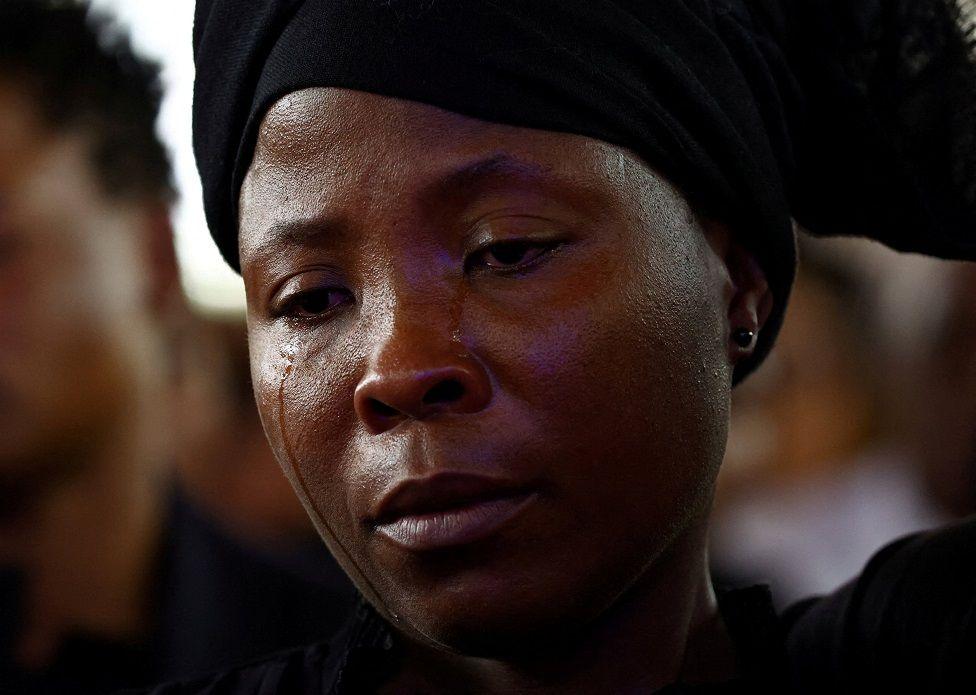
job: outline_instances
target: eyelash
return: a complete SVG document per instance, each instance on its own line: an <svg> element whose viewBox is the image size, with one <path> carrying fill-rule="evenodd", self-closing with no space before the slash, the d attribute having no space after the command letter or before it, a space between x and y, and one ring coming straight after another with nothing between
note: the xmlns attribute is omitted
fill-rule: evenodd
<svg viewBox="0 0 976 695"><path fill-rule="evenodd" d="M287 299L276 313L278 317L285 317L293 321L307 323L319 321L333 313L347 301L351 295L347 290L337 287L317 287L297 292ZM328 307L320 311L303 313L300 309L302 302L319 298L324 294ZM346 296L346 300L332 304L328 302L332 294L341 293Z"/></svg>
<svg viewBox="0 0 976 695"><path fill-rule="evenodd" d="M548 242L514 239L488 244L469 255L464 262L465 272L477 271L505 275L511 275L526 271L544 261L554 251L561 246L561 242ZM283 317L298 323L314 323L322 320L336 311L351 298L351 293L342 287L325 286L296 292L285 300L276 312L276 318ZM483 259L490 254L514 248L523 246L526 252L539 251L528 260L507 264L503 263L501 267L492 266ZM321 311L301 312L301 304L306 301L321 299L324 294L327 307ZM340 293L346 296L345 301L330 303L331 295Z"/></svg>
<svg viewBox="0 0 976 695"><path fill-rule="evenodd" d="M477 270L505 275L515 274L525 271L542 262L561 246L562 242L546 241L536 241L520 239L513 239L488 244L477 250L465 259L465 268L466 272ZM524 247L528 253L535 249L539 252L528 260L509 264L502 263L503 267L495 267L485 261L486 256L504 249L509 249L513 247Z"/></svg>

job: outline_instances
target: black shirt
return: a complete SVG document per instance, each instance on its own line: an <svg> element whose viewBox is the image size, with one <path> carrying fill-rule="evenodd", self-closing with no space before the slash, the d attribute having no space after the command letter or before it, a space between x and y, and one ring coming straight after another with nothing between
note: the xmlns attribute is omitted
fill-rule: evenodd
<svg viewBox="0 0 976 695"><path fill-rule="evenodd" d="M872 558L860 576L828 597L806 601L784 612L783 621L788 633L788 650L796 693L871 692L976 692L976 518L933 532L913 535L888 545Z"/></svg>
<svg viewBox="0 0 976 695"><path fill-rule="evenodd" d="M830 596L804 601L776 618L768 591L761 587L729 592L720 598L720 608L734 642L742 676L732 683L704 686L673 685L661 694L729 695L733 693L958 692L958 683L972 680L973 658L976 653L976 521L969 521L938 531L909 537L887 546L871 560L860 577ZM371 692L391 671L395 641L389 628L365 603L332 642L281 653L267 659L200 680L158 687L152 695L256 695L266 693L337 695Z"/></svg>
<svg viewBox="0 0 976 695"><path fill-rule="evenodd" d="M165 680L188 678L234 665L270 652L332 636L343 624L355 606L355 592L345 576L318 539L276 554L248 547L229 536L214 520L174 489L168 508L165 533L160 545L150 614L154 617L142 641L124 642L81 633L69 635L61 643L53 663L41 673L29 673L15 666L12 654L23 615L23 579L14 569L0 570L0 694L5 695L95 695L129 687L146 687Z"/></svg>
<svg viewBox="0 0 976 695"><path fill-rule="evenodd" d="M151 691L151 695L261 695L268 693L307 695L350 695L374 692L394 670L396 641L391 629L367 603L361 601L359 607L346 626L331 643L322 642L303 649L287 651L224 673L190 682L168 684ZM720 597L719 606L736 649L743 677L733 682L715 686L672 686L662 691L661 695L707 694L712 695L754 694L782 692L785 657L782 651L783 642L768 590L764 587L752 587L726 593Z"/></svg>

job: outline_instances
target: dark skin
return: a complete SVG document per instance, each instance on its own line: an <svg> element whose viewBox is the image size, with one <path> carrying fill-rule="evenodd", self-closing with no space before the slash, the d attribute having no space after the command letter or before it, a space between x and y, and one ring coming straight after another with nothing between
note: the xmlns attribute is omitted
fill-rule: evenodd
<svg viewBox="0 0 976 695"><path fill-rule="evenodd" d="M252 371L259 407L273 450L326 542L365 595L402 634L406 657L387 687L470 692L648 692L677 680L720 681L735 671L707 573L705 531L715 475L724 454L733 368L749 351L729 339L734 327L758 331L772 303L762 271L721 224L700 221L677 190L630 152L589 138L487 123L416 103L339 89L310 89L284 97L267 113L240 199L240 253L247 294ZM375 505L400 482L430 479L448 472L486 476L526 491L519 511L484 538L434 551L403 548L383 534Z"/></svg>

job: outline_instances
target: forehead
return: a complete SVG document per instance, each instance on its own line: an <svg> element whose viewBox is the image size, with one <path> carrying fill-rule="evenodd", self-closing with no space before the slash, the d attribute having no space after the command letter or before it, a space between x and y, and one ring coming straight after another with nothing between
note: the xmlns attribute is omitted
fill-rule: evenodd
<svg viewBox="0 0 976 695"><path fill-rule="evenodd" d="M525 189L561 187L581 196L623 192L654 175L644 163L626 150L587 137L486 122L420 103L338 88L319 88L297 91L279 100L268 111L261 126L252 163L241 190L241 259L245 264L252 248L268 244L267 230L327 210L334 211L346 207L373 211L425 197L438 203L480 188L525 183Z"/></svg>
<svg viewBox="0 0 976 695"><path fill-rule="evenodd" d="M352 162L346 158L353 155L362 163L385 159L397 159L432 165L444 158L480 154L487 149L505 147L550 167L563 168L570 163L577 169L605 168L609 158L619 165L623 152L599 141L563 133L517 127L487 122L417 102L339 88L313 88L292 93L278 100L267 112L261 126L252 168L266 166L319 168L330 162L334 170L348 170ZM410 157L419 154L425 155L418 160Z"/></svg>

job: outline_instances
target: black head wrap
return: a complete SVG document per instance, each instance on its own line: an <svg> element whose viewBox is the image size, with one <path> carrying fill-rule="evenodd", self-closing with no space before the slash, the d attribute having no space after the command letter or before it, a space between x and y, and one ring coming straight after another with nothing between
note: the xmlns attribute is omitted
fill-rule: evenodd
<svg viewBox="0 0 976 695"><path fill-rule="evenodd" d="M700 211L727 222L757 256L769 279L777 305L752 361L738 369L739 379L765 356L779 327L796 266L792 218L817 235L869 235L895 248L951 258L976 258L976 75L972 37L959 0L689 0L198 0L194 36L196 66L194 142L211 233L228 262L239 270L237 200L264 113L280 96L306 87L343 87L422 102L489 121L586 135L631 149L677 185Z"/></svg>

